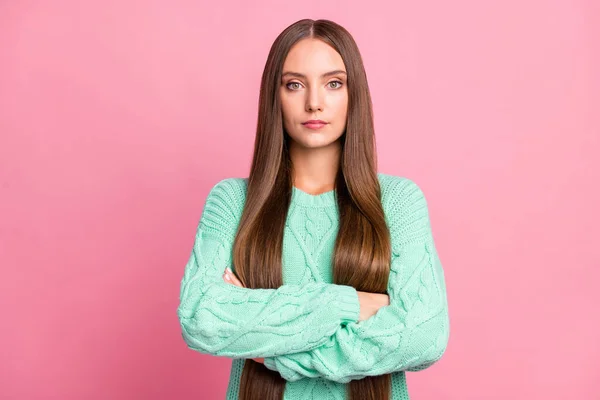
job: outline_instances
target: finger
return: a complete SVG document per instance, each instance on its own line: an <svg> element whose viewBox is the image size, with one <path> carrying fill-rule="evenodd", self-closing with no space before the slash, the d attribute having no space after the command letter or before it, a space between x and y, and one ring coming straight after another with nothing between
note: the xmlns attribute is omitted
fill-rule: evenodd
<svg viewBox="0 0 600 400"><path fill-rule="evenodd" d="M244 286L240 280L233 273L229 273L229 275L235 284L240 287L244 287Z"/></svg>
<svg viewBox="0 0 600 400"><path fill-rule="evenodd" d="M231 270L227 269L224 273L224 278L226 281L227 282L239 287L244 287L241 282L235 275Z"/></svg>
<svg viewBox="0 0 600 400"><path fill-rule="evenodd" d="M231 275L226 271L224 271L223 276L222 275L224 281L227 283L234 285L236 285L235 281L233 280Z"/></svg>
<svg viewBox="0 0 600 400"><path fill-rule="evenodd" d="M224 272L223 275L223 280L227 283L237 286L237 284L232 276L226 272Z"/></svg>

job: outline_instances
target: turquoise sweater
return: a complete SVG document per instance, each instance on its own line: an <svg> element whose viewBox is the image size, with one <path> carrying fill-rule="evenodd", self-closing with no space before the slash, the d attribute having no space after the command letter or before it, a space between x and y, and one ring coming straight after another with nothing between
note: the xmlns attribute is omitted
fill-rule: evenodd
<svg viewBox="0 0 600 400"><path fill-rule="evenodd" d="M444 273L433 240L426 200L422 191L414 182L406 178L378 173L382 191L382 203L390 232L392 249L388 290L390 305L383 307L372 318L358 322L360 306L356 289L350 286L334 284L331 265L339 218L334 190L314 196L294 187L283 238L283 285L276 289L254 289L237 287L222 280L226 266L235 271L232 261L233 242L245 202L247 178L228 178L220 181L209 191L198 227L192 252L183 274L180 291L180 304L177 310L183 337L189 348L202 353L233 358L226 399L237 399L244 358L264 358L265 367L278 372L287 381L284 399L344 399L348 381L374 375L392 373L392 399L409 399L404 372L424 370L441 358L449 338L449 320Z"/></svg>

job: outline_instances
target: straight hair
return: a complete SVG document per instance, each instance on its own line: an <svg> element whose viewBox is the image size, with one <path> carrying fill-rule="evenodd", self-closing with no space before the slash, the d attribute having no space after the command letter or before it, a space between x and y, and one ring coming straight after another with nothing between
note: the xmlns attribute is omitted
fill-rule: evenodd
<svg viewBox="0 0 600 400"><path fill-rule="evenodd" d="M284 130L279 88L284 61L292 46L303 39L313 38L324 41L341 55L347 71L348 109L345 131L340 138L342 148L335 186L340 221L334 249L333 263L333 283L352 286L358 290L375 293L386 293L390 266L391 249L390 236L381 201L381 188L378 180L372 105L366 74L358 47L349 32L341 26L329 20L302 19L287 27L276 39L271 47L261 79L258 116L253 157L248 182L246 200L233 247L233 260L238 278L248 288L278 288L283 284L282 271L282 256L284 229L292 194L292 168L289 152L289 136ZM278 373L251 359L246 359L240 382L239 400L282 400L286 382ZM368 377L348 382L348 398L352 400L388 400L391 392L391 374Z"/></svg>

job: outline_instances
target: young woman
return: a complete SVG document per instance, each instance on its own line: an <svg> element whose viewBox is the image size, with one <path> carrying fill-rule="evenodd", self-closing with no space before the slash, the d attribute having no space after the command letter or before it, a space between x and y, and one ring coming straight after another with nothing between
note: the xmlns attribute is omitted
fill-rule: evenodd
<svg viewBox="0 0 600 400"><path fill-rule="evenodd" d="M249 178L227 178L214 185L207 197L197 231L194 246L182 279L178 314L184 339L190 348L203 353L233 358L227 394L227 399L377 399L408 399L405 372L423 370L441 358L449 338L449 321L444 274L432 236L426 199L418 186L410 179L377 172L371 99L360 53L349 32L332 21L303 19L291 25L278 36L270 50L262 78L255 146Z"/></svg>

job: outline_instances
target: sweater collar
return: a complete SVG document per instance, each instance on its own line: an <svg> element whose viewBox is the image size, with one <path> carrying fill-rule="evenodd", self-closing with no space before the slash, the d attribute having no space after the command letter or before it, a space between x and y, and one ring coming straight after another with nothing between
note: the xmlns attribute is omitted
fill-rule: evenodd
<svg viewBox="0 0 600 400"><path fill-rule="evenodd" d="M337 206L336 191L335 189L325 192L316 195L310 194L292 185L292 203L301 204L312 207L330 207ZM377 173L378 178L381 184L382 173Z"/></svg>
<svg viewBox="0 0 600 400"><path fill-rule="evenodd" d="M336 206L337 202L336 197L336 191L335 189L325 192L316 195L310 194L294 186L292 188L292 203L301 204L308 206L315 207L325 207Z"/></svg>

